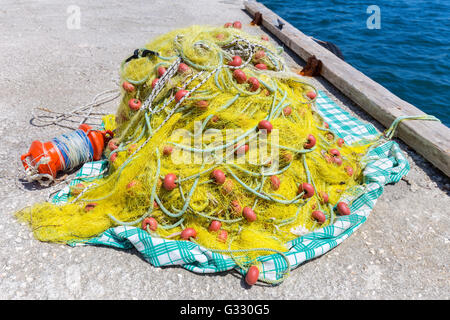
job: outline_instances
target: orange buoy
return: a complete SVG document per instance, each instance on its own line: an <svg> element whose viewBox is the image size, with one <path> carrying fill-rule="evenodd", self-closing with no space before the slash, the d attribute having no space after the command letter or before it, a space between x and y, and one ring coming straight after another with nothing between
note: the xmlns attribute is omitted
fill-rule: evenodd
<svg viewBox="0 0 450 320"><path fill-rule="evenodd" d="M189 92L186 90L179 90L175 95L175 99L177 103L179 103L183 97L187 95Z"/></svg>
<svg viewBox="0 0 450 320"><path fill-rule="evenodd" d="M249 145L247 144L243 144L245 145L242 145L238 147L236 146L238 145L235 145L236 151L235 149L235 154L238 155L243 155L247 153L249 149Z"/></svg>
<svg viewBox="0 0 450 320"><path fill-rule="evenodd" d="M257 52L256 50L255 56L254 54L255 59L259 60L265 57L266 55L264 50L258 50Z"/></svg>
<svg viewBox="0 0 450 320"><path fill-rule="evenodd" d="M117 149L118 147L117 142L118 144L118 140L116 139L111 139L108 143L107 145L109 149L109 150L113 151Z"/></svg>
<svg viewBox="0 0 450 320"><path fill-rule="evenodd" d="M213 123L217 123L220 119L217 115L214 115L211 119L210 121Z"/></svg>
<svg viewBox="0 0 450 320"><path fill-rule="evenodd" d="M279 178L275 175L273 175L273 177L272 175L270 179L271 181L271 185L272 189L276 191L277 190L279 189L281 182Z"/></svg>
<svg viewBox="0 0 450 320"><path fill-rule="evenodd" d="M285 107L283 110L283 114L286 116L289 116L292 112L292 108L288 106L289 107Z"/></svg>
<svg viewBox="0 0 450 320"><path fill-rule="evenodd" d="M197 234L196 230L192 228L185 228L181 233L181 238L185 240L189 240L191 238L195 238Z"/></svg>
<svg viewBox="0 0 450 320"><path fill-rule="evenodd" d="M337 210L340 216L341 215L348 215L352 212L351 211L347 203L343 202L338 202L337 206Z"/></svg>
<svg viewBox="0 0 450 320"><path fill-rule="evenodd" d="M241 65L242 63L242 58L239 56L233 56L232 59L233 60L229 62L228 65L236 67Z"/></svg>
<svg viewBox="0 0 450 320"><path fill-rule="evenodd" d="M353 168L351 166L347 166L344 168L346 172L349 176L352 176L354 172Z"/></svg>
<svg viewBox="0 0 450 320"><path fill-rule="evenodd" d="M250 77L247 82L249 83L251 87L250 86L250 91L254 92L255 91L259 89L260 85L260 83L258 79L254 77Z"/></svg>
<svg viewBox="0 0 450 320"><path fill-rule="evenodd" d="M239 84L246 82L247 78L245 73L241 70L240 69L236 69L233 73L233 76Z"/></svg>
<svg viewBox="0 0 450 320"><path fill-rule="evenodd" d="M315 191L313 186L310 184L305 182L300 185L299 184L298 193L299 194L303 192L304 192L303 198L306 199L306 198L310 198L314 195Z"/></svg>
<svg viewBox="0 0 450 320"><path fill-rule="evenodd" d="M141 183L137 180L131 180L126 186L126 191L128 195L132 196L136 196L137 192L137 190L141 185Z"/></svg>
<svg viewBox="0 0 450 320"><path fill-rule="evenodd" d="M112 153L110 156L110 160L113 164L117 158L118 154L116 153Z"/></svg>
<svg viewBox="0 0 450 320"><path fill-rule="evenodd" d="M210 103L206 100L200 100L195 103L195 105L201 110L206 110L208 108L209 104Z"/></svg>
<svg viewBox="0 0 450 320"><path fill-rule="evenodd" d="M254 265L250 267L247 272L245 278L246 283L251 286L255 284L256 284L257 281L259 277L259 269L255 266Z"/></svg>
<svg viewBox="0 0 450 320"><path fill-rule="evenodd" d="M157 220L155 218L151 217L146 217L142 222L142 229L147 230L147 225L151 231L156 231L158 226Z"/></svg>
<svg viewBox="0 0 450 320"><path fill-rule="evenodd" d="M318 223L323 224L326 220L326 218L323 212L318 210L316 210L312 212L312 216Z"/></svg>
<svg viewBox="0 0 450 320"><path fill-rule="evenodd" d="M248 207L244 207L243 211L242 213L245 219L249 222L251 222L256 221L257 217L256 213L254 212L252 208Z"/></svg>
<svg viewBox="0 0 450 320"><path fill-rule="evenodd" d="M158 67L157 72L159 76L160 77L161 77L166 73L167 69L164 67Z"/></svg>
<svg viewBox="0 0 450 320"><path fill-rule="evenodd" d="M267 120L261 120L258 124L258 129L261 130L266 130L267 133L270 133L272 131L273 127L273 125Z"/></svg>
<svg viewBox="0 0 450 320"><path fill-rule="evenodd" d="M124 81L122 84L123 89L128 92L133 92L135 89L134 85L128 82L129 81Z"/></svg>
<svg viewBox="0 0 450 320"><path fill-rule="evenodd" d="M177 178L175 174L171 173L169 173L164 177L163 186L167 191L170 191L176 188L176 182L175 182Z"/></svg>
<svg viewBox="0 0 450 320"><path fill-rule="evenodd" d="M226 179L223 185L222 189L224 194L230 194L233 190L234 185L233 180L229 179Z"/></svg>
<svg viewBox="0 0 450 320"><path fill-rule="evenodd" d="M210 225L208 230L211 232L218 231L219 231L222 225L220 221L214 220L213 220Z"/></svg>
<svg viewBox="0 0 450 320"><path fill-rule="evenodd" d="M309 134L307 138L307 142L304 144L304 148L306 149L310 149L315 146L316 142L316 138L311 134Z"/></svg>
<svg viewBox="0 0 450 320"><path fill-rule="evenodd" d="M130 109L136 111L140 109L142 103L140 103L142 102L138 99L133 98L129 100L128 105Z"/></svg>
<svg viewBox="0 0 450 320"><path fill-rule="evenodd" d="M341 154L340 154L339 150L335 149L330 149L329 152L332 156L336 157L340 157Z"/></svg>
<svg viewBox="0 0 450 320"><path fill-rule="evenodd" d="M242 28L242 23L240 21L237 21L233 22L232 26L235 28L240 29Z"/></svg>
<svg viewBox="0 0 450 320"><path fill-rule="evenodd" d="M256 64L255 67L256 68L260 70L267 70L267 65L263 63L258 63L260 64Z"/></svg>
<svg viewBox="0 0 450 320"><path fill-rule="evenodd" d="M180 63L178 67L178 72L183 73L187 73L191 71L190 67L186 64L184 63Z"/></svg>
<svg viewBox="0 0 450 320"><path fill-rule="evenodd" d="M306 95L309 99L314 100L316 97L317 96L315 92L313 91L308 91L306 94Z"/></svg>
<svg viewBox="0 0 450 320"><path fill-rule="evenodd" d="M214 169L216 170L213 170L210 176L216 183L220 185L224 184L225 180L226 180L226 176L224 172L223 171L219 169Z"/></svg>
<svg viewBox="0 0 450 320"><path fill-rule="evenodd" d="M334 157L331 159L336 165L341 166L342 164L342 158L338 157Z"/></svg>

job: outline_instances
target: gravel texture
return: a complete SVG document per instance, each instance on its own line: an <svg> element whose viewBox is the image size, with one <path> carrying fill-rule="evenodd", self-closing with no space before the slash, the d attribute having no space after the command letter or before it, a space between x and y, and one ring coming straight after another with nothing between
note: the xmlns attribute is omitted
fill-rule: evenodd
<svg viewBox="0 0 450 320"><path fill-rule="evenodd" d="M67 2L53 0L35 1L3 0L0 10L0 54L2 65L0 72L0 134L1 138L0 161L0 199L1 209L0 236L0 299L450 299L450 227L450 180L412 150L400 142L411 164L411 173L395 185L388 185L368 220L357 232L332 251L297 268L283 284L275 287L257 285L249 289L244 285L241 276L234 272L212 275L198 275L180 268L156 268L147 263L133 250L125 251L102 247L70 247L65 245L42 243L34 239L28 227L17 222L12 213L25 206L46 199L51 189L22 183L20 157L35 139L45 141L68 130L57 126L40 127L33 125L31 109L39 106L62 112L89 102L98 92L116 87L120 62L148 40L172 29L195 24L220 25L228 21L242 20L246 32L259 33L264 31L248 25L251 19L243 10L242 1L177 1L92 1L78 0ZM335 101L356 116L373 123L382 130L381 126L338 92L322 78L314 80L320 87L330 93ZM68 5L77 5L81 11L80 29L67 29ZM103 110L114 112L116 102L104 105ZM287 57L294 68L304 62Z"/></svg>

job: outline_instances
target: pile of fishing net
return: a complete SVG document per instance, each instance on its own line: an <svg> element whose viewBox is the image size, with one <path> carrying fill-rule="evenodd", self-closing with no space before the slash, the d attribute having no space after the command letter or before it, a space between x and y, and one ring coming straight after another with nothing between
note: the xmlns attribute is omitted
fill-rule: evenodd
<svg viewBox="0 0 450 320"><path fill-rule="evenodd" d="M95 180L86 180L71 187L68 202L63 204L39 203L18 213L20 218L30 223L36 239L54 242L82 241L95 237L111 227L132 226L143 228L153 237L194 242L214 252L230 255L241 266L254 265L257 258L270 253L284 253L288 242L304 234L333 224L337 216L351 214L348 199L354 199L361 191L364 158L374 141L349 145L332 132L316 110L317 90L302 77L288 70L279 49L268 41L248 34L237 28L194 26L165 34L139 49L121 64L123 95L116 114L104 117L104 128L115 133L103 152L109 163L108 171Z"/></svg>

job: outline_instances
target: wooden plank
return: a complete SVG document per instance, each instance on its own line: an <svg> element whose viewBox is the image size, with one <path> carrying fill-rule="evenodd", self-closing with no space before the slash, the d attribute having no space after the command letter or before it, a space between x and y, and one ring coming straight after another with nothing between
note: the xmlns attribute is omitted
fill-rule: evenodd
<svg viewBox="0 0 450 320"><path fill-rule="evenodd" d="M396 118L402 116L409 116L424 115L425 113L409 103L401 99L382 86L339 58L260 3L253 1L244 1L246 11L253 16L257 12L262 13L262 25L294 52L306 61L310 56L315 55L323 64L321 75L383 125L389 127ZM450 128L436 121L413 120L401 122L397 130L396 136L402 140L448 176L450 176ZM284 25L281 31L278 27L277 19L283 21Z"/></svg>

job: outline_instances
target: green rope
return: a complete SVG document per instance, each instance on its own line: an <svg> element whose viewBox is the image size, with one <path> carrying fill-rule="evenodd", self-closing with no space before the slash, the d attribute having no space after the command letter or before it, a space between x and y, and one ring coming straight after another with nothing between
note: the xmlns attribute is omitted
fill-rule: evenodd
<svg viewBox="0 0 450 320"><path fill-rule="evenodd" d="M407 120L419 120L436 121L441 122L439 119L434 116L430 115L422 115L418 116L401 116L396 118L388 129L384 132L383 136L388 139L392 139L393 136L398 126L402 121Z"/></svg>

